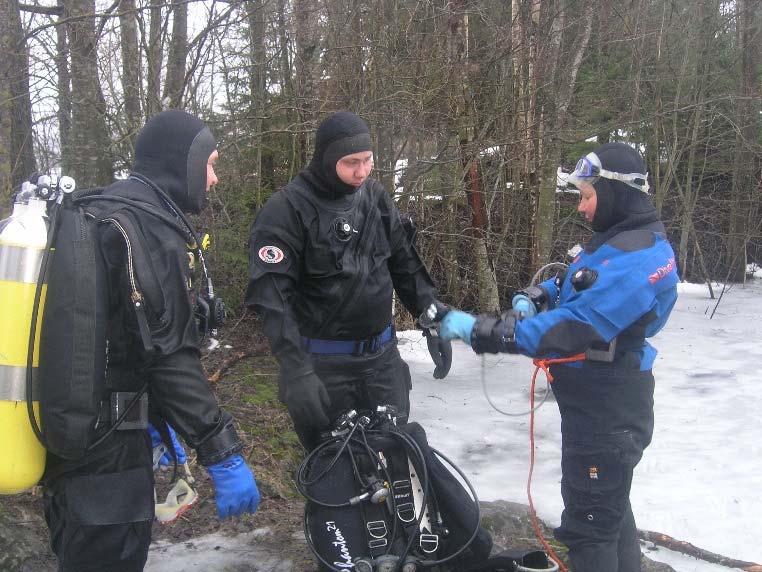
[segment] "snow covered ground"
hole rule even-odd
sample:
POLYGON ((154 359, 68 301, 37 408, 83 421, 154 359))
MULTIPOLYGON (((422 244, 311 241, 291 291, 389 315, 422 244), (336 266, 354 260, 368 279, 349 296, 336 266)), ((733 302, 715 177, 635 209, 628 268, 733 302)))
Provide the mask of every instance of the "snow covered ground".
MULTIPOLYGON (((656 365, 656 427, 653 440, 637 469, 631 498, 638 527, 661 532, 729 557, 762 563, 762 535, 759 524, 762 508, 762 399, 760 395, 762 352, 762 270, 756 270, 757 278, 745 287, 734 286, 725 293, 712 319, 716 300, 710 300, 706 285, 681 284, 678 302, 666 329, 653 340, 660 352, 656 365)), ((501 408, 517 415, 528 410, 528 391, 533 368, 529 359, 517 356, 489 356, 484 361, 463 344, 455 343, 452 371, 444 381, 432 379, 433 366, 419 331, 400 333, 400 352, 410 365, 414 387, 411 395, 413 418, 426 428, 430 442, 464 469, 482 500, 502 499, 525 503, 529 445, 527 415, 504 416, 491 408, 482 390, 482 374, 492 400, 501 408)), ((193 551, 186 545, 153 544, 146 572, 186 572, 206 570, 292 570, 288 563, 258 549, 257 536, 267 531, 256 531, 233 538, 213 536, 193 540, 193 551)), ((550 399, 536 412, 536 462, 532 490, 537 513, 550 525, 558 524, 562 508, 560 493, 560 423, 556 403, 550 399)), ((728 572, 728 568, 710 564, 661 548, 647 552, 650 557, 670 564, 677 572, 728 572)), ((544 390, 544 378, 539 376, 538 399, 544 390)))
MULTIPOLYGON (((762 562, 762 534, 759 527, 762 504, 762 401, 760 394, 762 351, 762 280, 756 279, 746 286, 735 286, 726 292, 711 320, 716 301, 710 299, 706 285, 680 284, 680 296, 668 325, 653 341, 660 353, 655 366, 656 386, 655 404, 656 426, 653 441, 636 470, 632 494, 633 508, 639 528, 661 532, 708 550, 742 560, 762 562)), ((491 399, 502 409, 516 414, 528 411, 530 381, 533 367, 529 359, 518 356, 477 356, 465 344, 455 343, 452 371, 445 381, 431 378, 433 368, 419 331, 400 334, 402 356, 410 364, 414 386, 411 398, 412 417, 427 429, 431 443, 453 459, 468 474, 482 500, 503 499, 525 503, 529 445, 528 416, 505 416, 492 409, 483 393, 482 374, 491 399)), ((562 506, 560 494, 560 418, 552 398, 537 412, 535 425, 536 459, 532 490, 538 515, 552 525, 559 523, 562 506)), ((661 549, 648 553, 652 558, 669 563, 680 572, 705 572, 729 569, 707 564, 661 549)), ((538 377, 538 399, 544 391, 544 376, 538 377)))

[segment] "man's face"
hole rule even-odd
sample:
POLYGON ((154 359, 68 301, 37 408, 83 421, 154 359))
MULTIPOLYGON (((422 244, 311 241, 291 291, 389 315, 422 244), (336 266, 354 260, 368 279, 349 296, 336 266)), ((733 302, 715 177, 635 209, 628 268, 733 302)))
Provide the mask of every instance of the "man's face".
POLYGON ((373 167, 373 155, 371 151, 365 151, 344 156, 336 163, 336 171, 337 175, 342 182, 356 188, 360 186, 369 175, 373 167))
POLYGON ((212 187, 218 183, 218 179, 215 172, 214 168, 219 155, 216 149, 210 154, 207 164, 207 173, 206 192, 208 193, 212 187))
POLYGON ((578 212, 582 214, 588 223, 592 223, 597 206, 597 194, 594 187, 588 183, 580 183, 579 187, 580 193, 580 201, 577 208, 578 212))

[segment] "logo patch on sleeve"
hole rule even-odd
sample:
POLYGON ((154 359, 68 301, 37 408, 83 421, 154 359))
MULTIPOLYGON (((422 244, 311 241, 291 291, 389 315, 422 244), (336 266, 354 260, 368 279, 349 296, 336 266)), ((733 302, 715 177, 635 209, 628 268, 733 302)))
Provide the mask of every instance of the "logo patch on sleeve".
POLYGON ((666 264, 656 269, 654 273, 650 274, 648 280, 650 284, 654 284, 668 275, 675 270, 675 258, 669 258, 666 264))
POLYGON ((268 246, 264 246, 259 249, 258 254, 259 258, 264 262, 270 264, 276 264, 282 261, 285 257, 284 252, 279 248, 275 246, 269 245, 268 246))

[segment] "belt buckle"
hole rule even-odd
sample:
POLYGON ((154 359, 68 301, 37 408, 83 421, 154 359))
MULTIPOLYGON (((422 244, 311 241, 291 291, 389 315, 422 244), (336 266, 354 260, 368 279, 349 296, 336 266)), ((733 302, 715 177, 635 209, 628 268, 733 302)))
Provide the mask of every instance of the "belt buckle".
POLYGON ((368 340, 369 347, 369 353, 375 353, 379 351, 381 347, 381 336, 377 335, 368 340))
POLYGON ((413 522, 416 518, 416 514, 415 510, 414 503, 410 502, 406 502, 404 503, 397 503, 396 507, 397 513, 398 518, 403 522, 407 524, 413 522))
POLYGON ((110 423, 113 427, 121 416, 121 420, 115 429, 120 431, 133 430, 143 430, 147 429, 148 423, 148 393, 143 393, 138 396, 138 392, 132 392, 116 391, 111 393, 110 398, 110 423))
POLYGON ((360 356, 364 355, 368 342, 367 340, 359 340, 354 342, 354 350, 351 354, 355 356, 360 356))

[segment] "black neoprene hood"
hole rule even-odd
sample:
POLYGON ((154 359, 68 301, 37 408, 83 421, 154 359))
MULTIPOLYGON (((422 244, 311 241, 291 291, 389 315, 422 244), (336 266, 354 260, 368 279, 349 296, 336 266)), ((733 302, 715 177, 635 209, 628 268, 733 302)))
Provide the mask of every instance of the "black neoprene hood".
POLYGON ((207 167, 208 159, 217 146, 214 136, 201 120, 190 114, 180 110, 166 110, 151 117, 139 134, 135 146, 135 157, 133 172, 143 175, 157 185, 171 197, 185 213, 198 213, 204 208, 206 197, 207 167))
MULTIPOLYGON (((593 230, 597 232, 603 232, 633 215, 640 215, 654 210, 653 204, 647 194, 620 181, 600 177, 593 185, 596 191, 597 199, 596 211, 592 223, 593 230)), ((619 142, 612 142, 601 146, 593 152, 600 158, 602 168, 619 173, 646 173, 647 169, 639 152, 629 145, 619 142)))
POLYGON ((340 195, 354 192, 355 188, 341 181, 336 172, 336 164, 341 158, 351 154, 372 150, 372 143, 369 128, 361 118, 355 114, 347 111, 340 111, 329 116, 320 125, 316 133, 314 154, 310 163, 306 170, 311 176, 311 182, 319 192, 329 195, 340 195))

